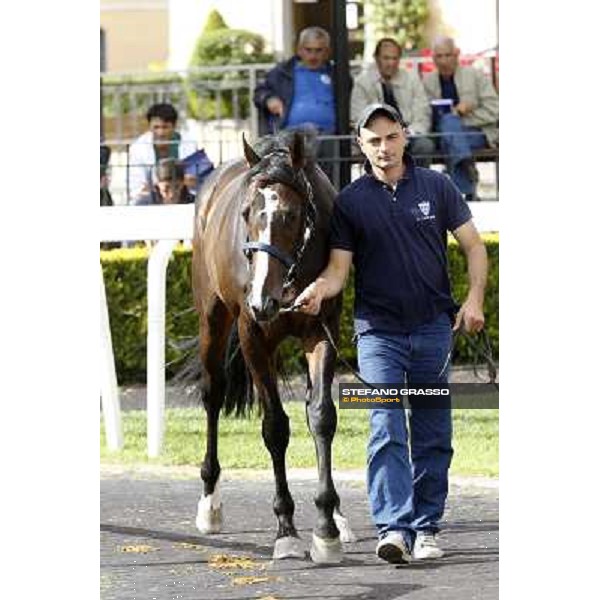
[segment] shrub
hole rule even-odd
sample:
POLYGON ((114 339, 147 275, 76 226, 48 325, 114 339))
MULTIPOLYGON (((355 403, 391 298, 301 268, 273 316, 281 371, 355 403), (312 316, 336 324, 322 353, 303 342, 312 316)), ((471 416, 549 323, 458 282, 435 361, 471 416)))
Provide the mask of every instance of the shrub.
MULTIPOLYGON (((116 368, 119 384, 146 381, 147 295, 147 269, 148 251, 144 248, 133 248, 105 251, 100 251, 104 275, 116 368)), ((195 313, 189 310, 192 304, 190 277, 191 251, 177 247, 170 260, 167 275, 167 295, 166 338, 170 340, 177 340, 183 337, 196 335, 198 319, 195 313)), ((174 360, 179 354, 169 346, 166 352, 166 363, 174 360)))
POLYGON ((427 0, 364 0, 372 9, 372 21, 376 38, 387 37, 395 37, 401 46, 408 50, 423 47, 425 40, 424 33, 426 24, 429 17, 429 9, 427 0))
POLYGON ((233 103, 235 94, 233 90, 238 89, 239 118, 248 118, 250 98, 247 79, 244 73, 232 71, 225 73, 205 73, 201 75, 194 73, 194 67, 229 66, 273 62, 273 55, 265 52, 265 40, 261 35, 245 30, 230 29, 225 27, 214 30, 204 31, 197 41, 190 62, 190 71, 186 84, 189 108, 190 113, 196 118, 205 119, 214 119, 218 113, 221 118, 231 118, 234 114, 233 103), (218 88, 223 90, 219 100, 218 88), (217 104, 220 100, 221 105, 217 111, 217 104))
POLYGON ((228 28, 228 27, 220 12, 214 8, 209 14, 206 20, 202 33, 206 34, 216 30, 228 28))
MULTIPOLYGON (((144 248, 100 251, 103 267, 118 380, 120 384, 145 381, 146 371, 147 303, 146 287, 148 251, 144 248)), ((166 336, 168 340, 179 340, 197 335, 198 321, 195 312, 189 310, 192 305, 191 282, 191 250, 177 247, 170 260, 167 275, 167 297, 166 336)), ((497 235, 484 236, 489 259, 489 275, 485 304, 486 326, 496 358, 499 354, 499 240, 497 235)), ((353 280, 345 288, 340 333, 340 350, 344 358, 355 364, 356 352, 352 339, 353 335, 353 280)), ((448 248, 448 257, 453 293, 456 300, 463 301, 469 286, 465 259, 456 243, 451 241, 448 248)), ((287 372, 297 372, 302 368, 304 357, 299 344, 293 340, 288 340, 280 346, 280 357, 287 372)), ((459 338, 454 357, 455 364, 469 362, 473 358, 463 340, 459 338)), ((167 347, 166 358, 167 364, 181 355, 171 347, 167 347)), ((168 374, 173 374, 177 369, 177 365, 168 368, 168 374)))

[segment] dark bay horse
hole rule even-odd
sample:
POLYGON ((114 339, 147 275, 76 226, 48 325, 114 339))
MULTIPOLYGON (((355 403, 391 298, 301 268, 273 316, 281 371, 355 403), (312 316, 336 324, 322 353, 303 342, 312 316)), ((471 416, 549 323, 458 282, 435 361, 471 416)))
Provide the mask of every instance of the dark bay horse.
MULTIPOLYGON (((200 377, 201 399, 207 415, 206 453, 200 470, 204 488, 198 504, 197 526, 203 534, 221 531, 222 514, 219 484, 220 468, 217 449, 219 411, 242 413, 253 400, 253 388, 257 390, 262 416, 262 437, 272 459, 275 482, 274 510, 278 523, 273 558, 304 557, 305 551, 293 522, 294 504, 287 483, 285 456, 290 434, 289 421, 279 396, 274 354, 279 343, 288 336, 300 338, 308 363, 306 405, 307 422, 315 443, 319 483, 315 499, 318 515, 309 556, 317 563, 336 563, 342 560, 342 541, 352 541, 353 535, 339 509, 340 501, 332 480, 331 465, 331 447, 337 423, 337 416, 331 393, 335 359, 335 351, 316 318, 289 310, 298 294, 321 273, 328 261, 327 235, 335 192, 329 181, 317 165, 307 157, 302 133, 281 133, 263 138, 252 147, 243 139, 245 158, 222 166, 207 180, 197 201, 193 243, 192 274, 195 306, 200 320, 200 377), (234 377, 225 370, 235 358, 232 341, 236 332, 243 360, 252 380, 236 389, 234 377)), ((336 338, 339 327, 341 300, 339 296, 323 304, 321 316, 336 338)))

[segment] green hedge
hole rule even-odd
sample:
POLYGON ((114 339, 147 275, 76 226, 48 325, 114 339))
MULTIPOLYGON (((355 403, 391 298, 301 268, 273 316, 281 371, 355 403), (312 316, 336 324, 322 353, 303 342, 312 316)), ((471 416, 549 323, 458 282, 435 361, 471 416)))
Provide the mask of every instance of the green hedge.
MULTIPOLYGON (((118 379, 120 384, 145 381, 146 369, 147 300, 146 290, 148 251, 144 248, 101 251, 101 262, 103 267, 118 379)), ((167 302, 166 335, 168 340, 180 340, 196 335, 198 324, 196 314, 190 310, 192 303, 190 280, 191 251, 187 249, 177 247, 169 263, 167 279, 167 302)), ((485 306, 487 328, 496 357, 498 352, 499 296, 499 238, 495 236, 484 236, 489 258, 489 275, 485 306)), ((341 351, 345 359, 355 362, 356 354, 352 341, 353 329, 352 317, 353 301, 353 285, 350 281, 345 290, 341 329, 341 351)), ((459 301, 464 299, 468 286, 466 262, 456 243, 450 242, 449 247, 449 263, 454 297, 459 301)), ((298 343, 293 339, 282 344, 280 353, 288 372, 297 371, 301 367, 303 356, 298 343)), ((454 362, 468 362, 472 358, 463 340, 458 341, 454 362)), ((168 346, 166 359, 168 363, 178 358, 180 353, 168 346)), ((169 368, 170 375, 177 369, 175 365, 169 368)))

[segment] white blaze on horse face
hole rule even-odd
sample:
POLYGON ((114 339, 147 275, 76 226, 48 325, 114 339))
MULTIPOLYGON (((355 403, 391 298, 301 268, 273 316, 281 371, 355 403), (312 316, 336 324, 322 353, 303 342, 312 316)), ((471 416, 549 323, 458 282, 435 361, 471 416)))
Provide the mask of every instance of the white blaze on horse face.
MULTIPOLYGON (((254 253, 255 267, 250 302, 253 307, 260 307, 262 303, 263 288, 267 279, 270 254, 263 251, 258 251, 254 253)), ((260 231, 258 241, 267 244, 271 244, 271 228, 273 216, 279 205, 280 198, 277 192, 273 188, 265 187, 258 190, 263 196, 265 201, 266 227, 260 231)))

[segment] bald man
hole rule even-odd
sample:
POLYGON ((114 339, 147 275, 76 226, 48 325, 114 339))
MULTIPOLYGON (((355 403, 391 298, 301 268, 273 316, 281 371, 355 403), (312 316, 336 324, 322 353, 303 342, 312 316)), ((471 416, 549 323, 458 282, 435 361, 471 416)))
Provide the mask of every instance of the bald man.
POLYGON ((433 59, 437 70, 424 76, 423 83, 430 101, 444 99, 451 101, 451 109, 447 112, 433 111, 434 130, 442 135, 439 142, 441 149, 448 157, 447 167, 451 177, 467 201, 478 200, 477 191, 478 174, 473 159, 473 150, 497 145, 499 110, 498 96, 489 77, 476 68, 459 65, 460 52, 452 38, 445 37, 436 39, 433 45, 433 59))

